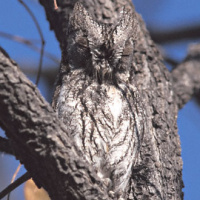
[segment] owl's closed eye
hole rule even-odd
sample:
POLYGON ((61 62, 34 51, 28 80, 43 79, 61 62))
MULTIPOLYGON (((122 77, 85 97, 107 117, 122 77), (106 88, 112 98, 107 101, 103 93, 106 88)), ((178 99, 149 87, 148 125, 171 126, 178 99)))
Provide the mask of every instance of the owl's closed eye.
POLYGON ((94 78, 100 83, 105 81, 109 82, 113 82, 116 78, 116 73, 121 73, 126 70, 131 63, 132 59, 134 44, 135 37, 133 33, 137 27, 137 24, 132 14, 128 10, 123 9, 119 18, 114 24, 100 24, 94 21, 90 15, 82 5, 78 3, 75 7, 72 15, 69 22, 69 33, 67 51, 69 60, 69 64, 71 69, 83 68, 88 74, 94 78))

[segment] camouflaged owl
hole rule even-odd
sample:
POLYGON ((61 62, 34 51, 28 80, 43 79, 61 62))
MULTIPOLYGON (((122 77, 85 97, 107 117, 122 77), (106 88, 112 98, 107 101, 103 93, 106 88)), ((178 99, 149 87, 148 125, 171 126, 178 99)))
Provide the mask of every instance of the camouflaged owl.
POLYGON ((138 95, 137 88, 129 83, 132 69, 134 47, 134 43, 136 39, 137 21, 134 13, 124 8, 121 11, 118 18, 114 24, 101 24, 94 20, 81 3, 76 3, 74 10, 69 20, 67 40, 67 46, 65 50, 67 59, 67 65, 65 62, 65 68, 61 69, 59 91, 53 103, 59 118, 66 124, 67 130, 72 137, 78 150, 82 152, 84 159, 94 166, 98 176, 101 178, 103 183, 107 185, 109 194, 115 199, 126 198, 125 194, 129 188, 129 182, 132 172, 132 168, 136 159, 138 151, 142 129, 140 125, 142 120, 141 112, 136 109, 137 102, 135 97, 138 95))

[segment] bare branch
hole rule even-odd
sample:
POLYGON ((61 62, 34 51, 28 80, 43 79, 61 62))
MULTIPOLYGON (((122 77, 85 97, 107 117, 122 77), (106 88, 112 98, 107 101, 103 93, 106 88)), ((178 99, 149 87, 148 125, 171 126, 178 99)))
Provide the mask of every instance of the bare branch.
POLYGON ((37 39, 27 39, 20 36, 11 34, 4 32, 0 31, 0 37, 1 37, 11 40, 24 44, 28 46, 31 45, 31 46, 39 42, 37 39))
POLYGON ((0 152, 2 152, 8 154, 13 155, 13 150, 11 145, 10 144, 9 140, 0 136, 0 152))
POLYGON ((186 58, 179 66, 172 71, 173 85, 177 98, 177 101, 179 108, 183 107, 192 97, 194 94, 199 93, 200 87, 200 44, 196 45, 194 45, 189 48, 188 56, 186 58))
POLYGON ((166 62, 172 66, 174 69, 179 63, 177 61, 172 58, 168 56, 165 50, 161 45, 157 45, 158 48, 160 53, 161 53, 162 57, 164 60, 166 62))
MULTIPOLYGON (((19 172, 22 165, 21 163, 20 163, 17 168, 14 174, 13 175, 11 182, 11 184, 15 181, 16 177, 19 172)), ((7 196, 7 200, 10 200, 10 196, 11 192, 9 192, 7 196)), ((25 181, 26 181, 26 180, 25 179, 25 181)))
POLYGON ((31 175, 38 186, 42 186, 49 194, 52 200, 57 199, 64 200, 68 198, 72 200, 75 199, 110 199, 107 195, 106 188, 104 187, 91 166, 85 161, 83 159, 81 155, 75 148, 72 141, 66 132, 65 125, 61 122, 59 120, 50 105, 43 99, 35 86, 26 78, 13 61, 9 59, 5 53, 0 52, 0 102, 1 108, 0 117, 0 121, 6 131, 7 136, 11 141, 17 157, 25 166, 28 171, 31 175))
POLYGON ((1 199, 7 195, 15 189, 26 181, 31 178, 29 173, 28 172, 26 173, 19 178, 15 181, 12 183, 2 191, 0 193, 0 199, 1 199))
MULTIPOLYGON (((3 53, 0 57, 0 103, 1 107, 0 120, 7 132, 7 135, 11 141, 17 157, 24 165, 33 178, 37 185, 45 188, 49 194, 52 200, 77 199, 108 199, 107 190, 98 178, 93 168, 84 160, 84 156, 77 150, 71 138, 68 134, 65 126, 57 117, 50 106, 46 103, 37 90, 24 76, 17 68, 15 64, 3 53)), ((137 162, 133 169, 132 176, 130 182, 129 199, 183 199, 182 186, 182 164, 179 138, 177 134, 177 128, 176 119, 178 111, 174 96, 171 80, 171 75, 162 63, 162 60, 159 52, 150 38, 142 21, 138 14, 137 18, 139 26, 137 34, 138 38, 135 42, 135 46, 133 58, 132 72, 129 78, 130 86, 135 88, 133 95, 137 94, 137 110, 144 113, 137 117, 144 119, 139 127, 145 125, 144 132, 144 136, 141 142, 141 148, 138 154, 137 162)), ((49 1, 40 1, 45 7, 46 12, 52 28, 55 32, 62 46, 66 39, 66 25, 70 11, 71 11, 76 0, 70 2, 67 0, 58 0, 59 9, 55 10, 53 0, 49 1)), ((117 19, 119 9, 124 6, 131 6, 131 0, 124 1, 120 0, 112 1, 87 0, 84 5, 100 22, 111 23, 117 19)))
POLYGON ((185 39, 196 39, 200 38, 200 25, 196 25, 198 26, 191 27, 187 28, 189 27, 181 28, 176 30, 162 31, 150 30, 150 33, 153 40, 157 43, 165 43, 179 41, 185 39))
POLYGON ((172 58, 166 55, 163 56, 164 61, 165 61, 169 64, 174 68, 178 65, 178 62, 172 58))
POLYGON ((44 53, 44 48, 45 42, 43 34, 39 24, 35 16, 31 10, 23 0, 18 0, 24 7, 27 11, 31 17, 37 29, 40 36, 41 44, 40 56, 38 70, 36 81, 37 82, 35 82, 37 86, 39 82, 39 81, 42 68, 43 57, 44 53))
MULTIPOLYGON (((134 61, 133 67, 135 71, 130 76, 131 82, 139 90, 144 104, 141 109, 145 108, 145 112, 148 120, 148 133, 144 133, 144 140, 136 168, 133 174, 131 181, 130 199, 170 199, 182 199, 183 194, 182 189, 183 186, 181 176, 182 162, 180 156, 180 146, 176 123, 177 109, 172 90, 170 73, 168 71, 161 62, 161 57, 159 52, 150 38, 147 32, 144 24, 139 15, 137 17, 139 26, 137 35, 138 37, 135 44, 134 61), (143 169, 139 171, 138 168, 143 169)), ((76 0, 72 1, 64 0, 57 0, 59 8, 58 11, 54 9, 53 1, 39 1, 44 6, 47 17, 50 23, 50 27, 54 30, 63 50, 62 59, 67 55, 64 51, 67 38, 66 34, 68 19, 70 13, 76 0)), ((119 15, 119 11, 124 5, 128 8, 133 9, 132 5, 130 0, 118 0, 114 1, 110 0, 90 0, 84 1, 84 6, 93 17, 101 23, 114 23, 119 15)), ((65 58, 62 63, 63 69, 65 66, 65 58)), ((59 88, 58 86, 55 95, 59 94, 59 88)), ((66 70, 64 68, 62 72, 66 70)))
MULTIPOLYGON (((25 45, 31 49, 37 52, 41 52, 41 49, 37 47, 38 40, 32 39, 27 39, 20 36, 7 33, 3 32, 0 31, 0 37, 6 38, 6 39, 14 41, 25 45)), ((54 55, 49 52, 45 51, 44 52, 44 56, 45 56, 51 60, 55 63, 57 64, 60 63, 58 58, 54 55)))

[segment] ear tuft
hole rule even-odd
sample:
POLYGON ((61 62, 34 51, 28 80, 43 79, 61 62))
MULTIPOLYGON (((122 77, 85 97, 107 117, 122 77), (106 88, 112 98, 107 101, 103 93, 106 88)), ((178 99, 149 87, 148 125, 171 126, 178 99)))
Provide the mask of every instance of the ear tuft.
POLYGON ((119 21, 114 29, 113 34, 114 42, 115 44, 120 43, 122 43, 125 38, 129 38, 132 37, 132 39, 136 39, 136 34, 138 25, 135 13, 132 12, 134 11, 129 10, 124 7, 123 8, 120 13, 119 21))
POLYGON ((113 46, 112 44, 113 54, 113 65, 115 65, 118 63, 122 56, 122 55, 124 51, 127 57, 130 52, 130 56, 131 55, 133 50, 133 40, 137 39, 136 38, 137 33, 137 29, 138 25, 135 13, 132 11, 127 9, 124 6, 120 13, 117 24, 115 26, 112 33, 112 40, 113 46), (126 44, 129 44, 129 47, 126 47, 126 44))
POLYGON ((90 14, 80 2, 77 2, 74 7, 74 9, 69 21, 69 30, 76 31, 81 31, 85 33, 89 42, 90 46, 90 47, 101 44, 103 40, 102 31, 102 25, 96 22, 90 14))
POLYGON ((84 7, 80 2, 77 2, 75 5, 72 13, 69 20, 69 26, 72 30, 76 29, 74 30, 79 29, 83 29, 84 27, 84 22, 88 13, 86 9, 84 7))

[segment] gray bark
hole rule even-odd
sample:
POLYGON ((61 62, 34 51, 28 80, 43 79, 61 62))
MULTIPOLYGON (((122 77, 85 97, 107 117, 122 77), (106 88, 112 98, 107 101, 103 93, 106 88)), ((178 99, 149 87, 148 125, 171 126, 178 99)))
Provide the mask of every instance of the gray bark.
MULTIPOLYGON (((180 141, 177 132, 177 119, 178 109, 182 107, 200 88, 200 73, 199 48, 193 48, 187 59, 171 73, 167 69, 163 64, 160 54, 150 37, 140 16, 137 15, 139 23, 138 38, 135 49, 134 56, 134 71, 130 81, 137 87, 141 97, 143 98, 143 109, 146 116, 146 121, 147 127, 145 132, 136 164, 133 169, 130 183, 132 188, 128 193, 128 199, 142 199, 147 200, 168 199, 183 199, 182 165, 180 141), (188 67, 193 71, 188 71, 188 67)), ((43 99, 37 89, 22 73, 11 59, 5 54, 0 52, 0 120, 1 126, 6 132, 8 138, 10 139, 16 158, 20 160, 24 165, 33 178, 37 185, 45 188, 49 194, 52 200, 77 199, 109 199, 106 188, 102 185, 92 167, 82 159, 78 150, 74 148, 73 142, 67 133, 64 124, 60 122, 50 105, 43 99)), ((75 1, 63 0, 58 1, 59 10, 54 10, 52 1, 39 0, 41 4, 44 8, 52 30, 54 31, 62 49, 65 46, 66 40, 67 23, 69 15, 73 8, 75 1)), ((88 0, 84 2, 85 7, 101 22, 112 23, 120 8, 125 5, 133 10, 132 1, 118 0, 114 2, 110 0, 96 0, 90 1, 88 0)), ((62 65, 65 65, 65 52, 63 51, 62 65)))
POLYGON ((16 158, 20 160, 31 175, 38 186, 41 186, 47 190, 52 200, 55 199, 99 199, 109 199, 105 191, 105 189, 101 184, 91 166, 88 165, 81 157, 78 152, 73 146, 73 142, 67 134, 65 130, 65 125, 61 122, 59 120, 51 107, 43 98, 37 89, 25 76, 19 69, 15 63, 0 51, 0 101, 1 109, 0 120, 2 128, 6 131, 7 137, 10 139, 16 158))
POLYGON ((4 153, 13 155, 12 145, 11 147, 9 140, 0 136, 0 152, 4 152, 4 153))

